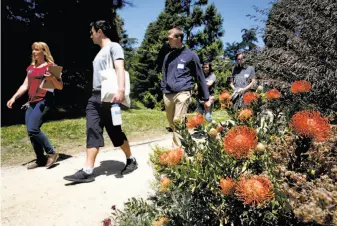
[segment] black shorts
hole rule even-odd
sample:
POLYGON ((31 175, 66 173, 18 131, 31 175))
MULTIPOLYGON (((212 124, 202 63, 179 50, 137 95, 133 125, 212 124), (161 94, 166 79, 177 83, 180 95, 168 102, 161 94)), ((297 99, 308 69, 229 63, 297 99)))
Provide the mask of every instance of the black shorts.
POLYGON ((126 136, 122 130, 120 125, 115 127, 112 122, 111 110, 111 103, 101 102, 101 96, 99 91, 97 92, 93 92, 92 98, 89 98, 88 103, 86 109, 86 124, 87 144, 87 148, 102 147, 104 146, 103 130, 104 126, 114 146, 117 147, 121 146, 127 140, 126 136))

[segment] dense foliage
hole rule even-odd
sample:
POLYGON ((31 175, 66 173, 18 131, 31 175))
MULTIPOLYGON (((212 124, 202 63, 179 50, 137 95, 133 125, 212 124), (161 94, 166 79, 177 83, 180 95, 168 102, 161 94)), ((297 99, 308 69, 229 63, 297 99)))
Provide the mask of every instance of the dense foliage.
POLYGON ((331 111, 337 112, 337 6, 336 0, 280 0, 274 4, 270 11, 267 22, 265 36, 264 34, 265 47, 262 52, 254 52, 252 61, 260 78, 267 80, 274 79, 275 81, 274 86, 283 82, 290 83, 294 81, 304 79, 310 81, 312 85, 312 90, 308 99, 308 104, 316 104, 320 111, 324 112, 331 111))

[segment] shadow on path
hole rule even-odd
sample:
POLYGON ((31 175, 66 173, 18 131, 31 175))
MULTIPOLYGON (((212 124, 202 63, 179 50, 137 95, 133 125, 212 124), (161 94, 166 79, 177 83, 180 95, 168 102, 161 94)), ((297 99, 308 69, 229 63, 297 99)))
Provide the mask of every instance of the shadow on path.
MULTIPOLYGON (((123 176, 121 173, 125 166, 125 163, 123 162, 118 161, 114 160, 105 160, 100 162, 100 166, 94 168, 93 175, 95 178, 102 175, 109 176, 113 175, 117 178, 123 178, 123 176)), ((70 186, 75 185, 80 183, 77 182, 73 182, 65 184, 65 186, 70 186)))

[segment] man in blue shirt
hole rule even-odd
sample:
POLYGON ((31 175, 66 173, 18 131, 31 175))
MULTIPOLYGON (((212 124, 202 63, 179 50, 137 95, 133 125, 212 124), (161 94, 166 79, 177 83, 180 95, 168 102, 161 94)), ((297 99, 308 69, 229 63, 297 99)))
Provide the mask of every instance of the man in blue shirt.
POLYGON ((179 137, 175 130, 173 121, 180 119, 187 113, 188 107, 191 102, 191 91, 193 88, 193 78, 196 79, 201 89, 200 99, 204 101, 206 107, 210 107, 209 96, 209 92, 201 66, 199 58, 194 52, 184 46, 182 42, 184 36, 183 29, 176 27, 168 31, 168 39, 170 46, 173 50, 168 54, 165 57, 163 64, 161 87, 162 90, 166 113, 169 125, 173 131, 173 142, 175 146, 182 146, 179 137))

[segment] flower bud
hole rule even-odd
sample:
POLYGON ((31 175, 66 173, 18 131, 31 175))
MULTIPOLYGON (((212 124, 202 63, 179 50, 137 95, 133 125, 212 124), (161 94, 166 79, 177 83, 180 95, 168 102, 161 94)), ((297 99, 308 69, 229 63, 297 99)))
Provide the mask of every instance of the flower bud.
POLYGON ((209 135, 214 137, 217 136, 217 130, 213 128, 209 130, 211 131, 208 132, 209 135))
POLYGON ((256 149, 258 152, 262 152, 265 151, 266 148, 264 144, 260 143, 258 143, 256 147, 256 149))

